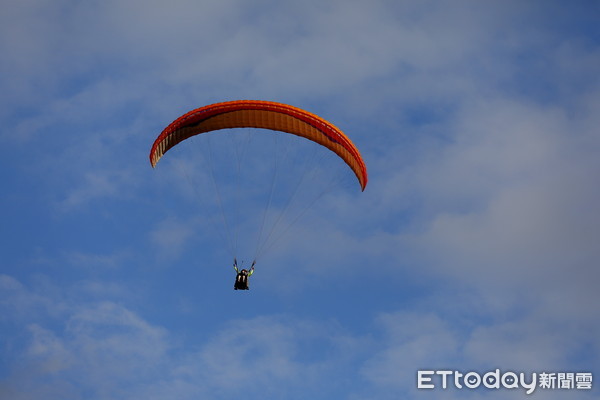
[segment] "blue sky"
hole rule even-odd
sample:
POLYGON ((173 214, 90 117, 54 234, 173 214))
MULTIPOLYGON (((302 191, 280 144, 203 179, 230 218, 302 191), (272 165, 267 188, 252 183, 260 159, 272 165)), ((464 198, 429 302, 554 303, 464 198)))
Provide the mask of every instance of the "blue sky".
MULTIPOLYGON (((416 390, 418 369, 472 371, 591 372, 600 380, 600 247, 600 165, 599 4, 593 1, 311 1, 133 1, 7 0, 0 7, 0 139, 3 143, 0 242, 0 397, 10 399, 227 399, 242 396, 248 399, 525 399, 524 390, 416 390), (259 263, 249 292, 234 292, 230 254, 214 232, 203 201, 177 167, 179 153, 169 152, 154 171, 147 160, 151 143, 165 126, 182 113, 210 103, 238 99, 275 100, 309 110, 340 126, 361 150, 371 178, 364 194, 350 184, 326 194, 259 263)), ((537 390, 546 399, 591 399, 600 397, 596 381, 593 390, 537 390)), ((256 216, 256 209, 245 203, 240 212, 256 216)))

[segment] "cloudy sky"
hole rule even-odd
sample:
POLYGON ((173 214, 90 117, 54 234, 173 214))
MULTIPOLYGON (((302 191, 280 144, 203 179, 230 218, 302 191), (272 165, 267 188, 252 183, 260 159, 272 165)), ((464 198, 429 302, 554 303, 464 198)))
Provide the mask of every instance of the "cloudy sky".
MULTIPOLYGON (((600 29, 600 5, 594 1, 344 1, 206 0, 138 1, 4 0, 0 6, 0 110, 2 151, 0 205, 0 398, 5 399, 278 399, 519 399, 528 397, 523 389, 478 390, 454 389, 417 389, 417 370, 548 372, 592 372, 593 390, 537 390, 535 397, 549 399, 596 399, 600 397, 600 185, 600 29), (236 99, 273 100, 304 108, 335 123, 359 146, 370 172, 368 188, 342 184, 321 197, 259 261, 248 292, 234 292, 231 256, 217 231, 213 210, 203 202, 216 199, 206 174, 190 180, 180 167, 199 172, 184 153, 172 152, 153 171, 148 162, 149 147, 163 128, 182 113, 207 104, 236 99)), ((250 157, 242 165, 268 165, 262 156, 250 157)), ((239 213, 257 215, 249 203, 239 213)))

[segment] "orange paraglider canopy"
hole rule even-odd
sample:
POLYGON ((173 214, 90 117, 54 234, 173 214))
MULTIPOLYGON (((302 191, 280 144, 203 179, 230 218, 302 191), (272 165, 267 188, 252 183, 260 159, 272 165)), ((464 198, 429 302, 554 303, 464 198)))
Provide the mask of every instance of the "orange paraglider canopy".
POLYGON ((171 148, 186 139, 199 134, 222 129, 237 128, 259 128, 290 133, 306 138, 328 148, 342 158, 347 165, 353 170, 363 191, 366 186, 368 178, 365 164, 357 148, 341 130, 329 122, 316 115, 296 107, 276 102, 249 100, 239 100, 212 104, 191 111, 178 118, 163 130, 154 143, 149 156, 153 168, 163 155, 171 148))

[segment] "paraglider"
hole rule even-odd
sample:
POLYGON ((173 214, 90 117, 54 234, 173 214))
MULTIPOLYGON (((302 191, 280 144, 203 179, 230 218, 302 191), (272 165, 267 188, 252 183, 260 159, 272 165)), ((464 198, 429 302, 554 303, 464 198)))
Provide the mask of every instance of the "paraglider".
MULTIPOLYGON (((358 149, 346 135, 333 124, 318 116, 302 109, 281 103, 255 100, 239 100, 212 104, 192 110, 178 118, 166 127, 154 141, 149 156, 151 166, 154 168, 162 157, 172 148, 192 137, 205 133, 236 128, 249 128, 253 131, 267 130, 295 135, 309 140, 333 152, 351 169, 359 183, 361 190, 365 190, 368 179, 366 166, 358 149)), ((255 255, 250 271, 238 269, 234 248, 234 268, 237 274, 234 290, 248 290, 248 277, 253 274, 258 254, 255 255)), ((259 169, 256 166, 264 167, 260 160, 252 164, 243 166, 247 170, 259 169)), ((223 214, 224 224, 229 230, 227 220, 223 214)), ((266 247, 271 248, 263 243, 257 253, 266 247)), ((259 242, 263 229, 261 224, 259 236, 259 242)), ((269 196, 267 209, 271 203, 271 196, 269 196)), ((275 186, 271 183, 271 192, 275 186)), ((313 162, 317 167, 320 162, 313 162)), ((220 193, 217 197, 221 203, 220 193)), ((321 197, 317 196, 313 201, 321 197)))
POLYGON ((233 266, 236 273, 236 279, 234 285, 234 290, 249 290, 249 286, 248 279, 254 272, 255 261, 253 262, 249 271, 245 269, 239 270, 237 264, 237 259, 234 258, 234 262, 233 266))

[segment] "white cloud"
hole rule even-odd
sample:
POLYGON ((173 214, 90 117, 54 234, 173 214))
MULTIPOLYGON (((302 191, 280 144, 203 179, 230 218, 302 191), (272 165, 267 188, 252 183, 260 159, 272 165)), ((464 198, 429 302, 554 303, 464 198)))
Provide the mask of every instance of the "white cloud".
POLYGON ((519 107, 497 105, 484 108, 484 113, 467 114, 472 117, 455 144, 444 149, 437 160, 420 165, 415 175, 415 187, 426 202, 430 222, 423 233, 414 236, 420 249, 435 248, 437 253, 431 256, 437 265, 438 274, 460 274, 462 278, 487 287, 499 284, 509 288, 533 287, 545 292, 548 284, 558 290, 565 279, 559 277, 569 275, 585 287, 590 278, 594 280, 599 275, 589 266, 600 257, 593 242, 600 234, 595 211, 600 193, 592 183, 600 169, 592 150, 597 144, 591 146, 587 132, 571 132, 576 125, 553 110, 541 110, 523 105, 519 107))
POLYGON ((190 220, 186 221, 182 221, 172 218, 168 218, 161 221, 157 224, 156 228, 151 231, 149 235, 152 243, 158 251, 159 257, 179 257, 189 242, 197 233, 195 228, 197 224, 190 220))
MULTIPOLYGON (((245 318, 225 320, 220 327, 199 325, 194 337, 185 339, 174 331, 156 325, 132 310, 114 301, 81 302, 65 292, 63 303, 63 318, 55 319, 46 312, 30 313, 35 302, 21 302, 32 305, 23 311, 24 320, 4 338, 12 340, 15 331, 25 335, 7 359, 11 372, 0 382, 0 390, 17 398, 41 399, 44 392, 70 398, 163 398, 167 396, 189 399, 205 396, 227 399, 243 390, 248 399, 269 397, 304 398, 308 394, 316 398, 396 398, 400 392, 407 398, 417 398, 424 394, 416 389, 415 377, 417 369, 448 369, 466 372, 499 368, 503 370, 582 369, 571 357, 589 337, 575 326, 563 326, 544 315, 522 315, 488 323, 473 320, 467 304, 447 304, 445 308, 429 308, 424 304, 413 310, 382 313, 373 321, 364 334, 330 321, 282 316, 253 314, 245 318)), ((56 302, 58 294, 54 291, 34 295, 15 279, 4 277, 5 286, 22 297, 42 297, 45 303, 56 302)), ((483 398, 514 395, 514 391, 479 394, 483 398)), ((458 397, 465 392, 443 391, 439 396, 458 397)), ((4 303, 5 310, 17 305, 4 303)))
MULTIPOLYGON (((210 327, 201 327, 192 346, 182 347, 172 332, 152 324, 130 309, 110 301, 80 303, 73 299, 65 304, 63 318, 56 321, 44 313, 31 314, 31 307, 21 312, 29 317, 16 330, 25 330, 24 347, 14 349, 9 360, 10 374, 4 377, 0 386, 5 393, 12 393, 18 398, 41 398, 37 388, 48 387, 60 395, 78 398, 88 392, 88 398, 152 398, 166 394, 180 398, 194 398, 198 395, 229 397, 243 390, 249 398, 260 398, 266 396, 300 398, 310 391, 318 394, 327 376, 338 376, 339 371, 348 371, 341 363, 353 359, 355 340, 345 335, 337 325, 299 320, 295 321, 287 317, 255 317, 230 321, 223 329, 217 330, 210 327)), ((33 297, 15 280, 5 276, 4 281, 26 297, 33 297)), ((50 303, 54 301, 56 294, 38 295, 50 303)), ((74 298, 66 292, 66 298, 74 298)))
POLYGON ((65 305, 64 300, 59 296, 52 299, 26 287, 19 281, 13 277, 5 274, 0 274, 0 306, 3 312, 0 315, 0 320, 4 319, 9 322, 15 321, 21 323, 28 320, 29 317, 42 315, 59 316, 65 311, 65 305))
POLYGON ((106 269, 117 268, 122 265, 125 261, 131 257, 131 255, 125 252, 120 252, 113 254, 101 254, 85 253, 78 251, 73 251, 65 254, 65 257, 69 263, 78 268, 87 268, 95 270, 102 270, 106 269))
POLYGON ((66 348, 62 340, 51 331, 36 324, 31 324, 28 328, 32 338, 30 344, 25 353, 26 358, 30 360, 35 360, 37 372, 43 375, 55 375, 72 366, 75 359, 75 355, 70 350, 66 348))
MULTIPOLYGON (((81 398, 85 391, 90 391, 92 398, 98 398, 118 396, 135 382, 144 382, 162 368, 163 358, 169 348, 166 338, 166 330, 153 326, 128 309, 108 301, 97 303, 80 303, 65 292, 64 297, 51 292, 34 294, 11 278, 13 289, 10 303, 3 305, 3 312, 11 312, 18 307, 22 321, 14 319, 9 340, 15 345, 7 356, 8 375, 4 376, 0 385, 0 391, 11 394, 11 398, 38 399, 53 396, 65 398, 81 398), (61 317, 56 325, 55 311, 39 309, 38 303, 61 305, 61 317), (23 340, 15 341, 14 333, 24 335, 23 340), (21 348, 23 342, 27 343, 21 348)), ((9 281, 9 277, 4 277, 3 281, 9 281)))
POLYGON ((438 316, 432 313, 420 315, 404 312, 394 314, 383 314, 379 319, 383 332, 383 339, 380 344, 380 349, 365 363, 362 372, 375 387, 390 387, 405 390, 413 388, 417 369, 423 369, 455 367, 448 364, 456 363, 459 352, 460 340, 450 326, 438 316))
POLYGON ((83 181, 79 187, 75 187, 67 194, 65 199, 60 203, 60 207, 67 210, 73 209, 75 207, 79 207, 83 204, 93 200, 113 197, 117 195, 121 192, 121 188, 125 186, 122 182, 123 178, 121 174, 113 174, 103 171, 95 173, 89 172, 84 175, 83 181))

